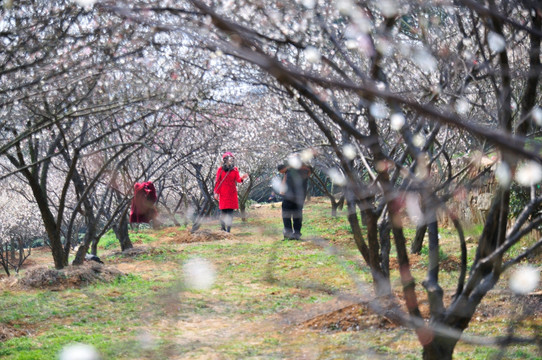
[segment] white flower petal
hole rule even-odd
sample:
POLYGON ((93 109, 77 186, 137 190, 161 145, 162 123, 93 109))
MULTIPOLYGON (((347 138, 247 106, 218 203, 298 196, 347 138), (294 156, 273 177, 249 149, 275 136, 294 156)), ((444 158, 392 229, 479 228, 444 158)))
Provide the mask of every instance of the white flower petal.
POLYGON ((542 109, 538 106, 534 108, 533 107, 532 114, 533 119, 538 126, 542 126, 542 109))
POLYGON ((328 170, 328 175, 333 183, 337 185, 342 186, 346 184, 346 180, 344 174, 338 170, 334 168, 328 170))
POLYGON ((355 146, 354 146, 351 144, 345 144, 347 145, 343 146, 343 153, 347 159, 352 160, 356 157, 357 153, 355 146))
POLYGON ((495 172, 495 176, 499 184, 503 187, 507 187, 511 184, 512 176, 510 168, 506 163, 500 162, 498 165, 495 172))
POLYGON ((400 131, 403 127, 405 124, 406 120, 402 113, 395 113, 391 115, 390 120, 390 128, 396 131, 400 131))
POLYGON ((381 103, 376 102, 371 104, 369 110, 372 116, 376 119, 383 119, 387 117, 388 115, 388 110, 387 106, 381 103))
POLYGON ((517 170, 515 178, 518 183, 523 186, 529 187, 542 181, 542 166, 534 161, 528 161, 517 170))
POLYGON ((186 287, 190 289, 201 290, 205 290, 210 288, 213 284, 215 280, 216 276, 216 272, 213 265, 205 259, 199 258, 194 258, 188 260, 183 266, 184 280, 186 287))
POLYGON ((60 360, 100 360, 100 357, 97 351, 93 346, 85 344, 70 344, 72 345, 65 346, 62 350, 59 357, 60 360))
POLYGON ((509 283, 510 288, 514 293, 519 294, 528 294, 536 289, 538 285, 540 278, 540 274, 539 270, 532 266, 528 265, 524 265, 517 268, 511 276, 509 283))
POLYGON ((487 38, 489 47, 493 52, 498 53, 504 51, 506 46, 506 42, 504 38, 500 35, 494 32, 489 32, 487 38))
POLYGON ((319 63, 321 59, 321 55, 319 51, 315 47, 309 46, 304 50, 304 54, 307 60, 308 61, 312 63, 319 63))

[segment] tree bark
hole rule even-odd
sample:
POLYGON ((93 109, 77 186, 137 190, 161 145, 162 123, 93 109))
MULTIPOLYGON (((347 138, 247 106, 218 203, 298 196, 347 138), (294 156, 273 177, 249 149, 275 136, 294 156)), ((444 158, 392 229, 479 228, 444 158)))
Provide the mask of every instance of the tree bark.
POLYGON ((113 226, 113 230, 120 244, 121 250, 122 251, 133 248, 133 245, 131 241, 129 236, 128 225, 128 217, 125 212, 120 218, 119 222, 113 226))
POLYGON ((427 225, 424 224, 417 227, 415 236, 411 244, 411 254, 420 254, 421 250, 423 246, 423 242, 427 229, 427 225))

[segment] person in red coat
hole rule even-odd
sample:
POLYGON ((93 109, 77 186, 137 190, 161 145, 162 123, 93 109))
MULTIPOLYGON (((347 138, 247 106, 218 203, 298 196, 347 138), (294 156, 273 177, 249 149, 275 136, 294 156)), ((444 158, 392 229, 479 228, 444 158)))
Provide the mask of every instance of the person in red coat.
POLYGON ((134 196, 131 204, 130 219, 130 223, 149 223, 155 219, 158 213, 154 205, 157 199, 156 191, 152 182, 148 181, 149 182, 135 183, 134 188, 134 196))
POLYGON ((217 171, 214 192, 215 199, 219 201, 219 208, 221 212, 220 220, 221 224, 221 229, 230 233, 231 226, 233 219, 233 211, 239 208, 238 201, 237 184, 248 178, 248 174, 240 175, 238 168, 234 166, 234 155, 230 152, 223 153, 223 164, 217 171))

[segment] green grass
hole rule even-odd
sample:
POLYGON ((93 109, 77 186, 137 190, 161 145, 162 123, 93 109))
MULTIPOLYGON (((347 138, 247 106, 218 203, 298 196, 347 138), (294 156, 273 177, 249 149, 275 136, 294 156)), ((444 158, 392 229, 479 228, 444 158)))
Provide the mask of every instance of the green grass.
MULTIPOLYGON (((60 291, 38 290, 6 290, 0 293, 0 323, 28 333, 0 343, 0 358, 5 359, 55 359, 64 346, 76 342, 93 344, 106 359, 162 359, 175 358, 276 359, 312 358, 317 359, 421 359, 421 349, 412 331, 399 328, 393 330, 365 329, 359 331, 333 332, 312 331, 299 326, 309 310, 332 302, 338 293, 359 295, 355 281, 371 282, 371 274, 354 243, 344 210, 335 218, 330 217, 329 204, 308 202, 302 231, 305 238, 327 239, 333 248, 308 242, 282 241, 280 207, 275 207, 275 216, 254 218, 244 223, 235 218, 232 239, 180 244, 157 239, 173 238, 186 229, 178 228, 166 231, 143 229, 131 232, 131 238, 136 246, 144 244, 153 247, 153 251, 133 257, 102 257, 111 266, 124 263, 134 266, 135 271, 108 283, 97 283, 84 287, 60 291), (206 259, 216 270, 216 280, 208 290, 189 290, 184 283, 183 265, 192 258, 206 259), (143 342, 142 337, 151 339, 143 342)), ((487 359, 497 353, 499 349, 459 344, 455 358, 487 359)), ((457 236, 451 231, 442 231, 440 256, 444 259, 450 256, 458 256, 457 236)), ((475 322, 468 328, 471 333, 493 335, 501 333, 505 324, 499 321, 475 322)), ((507 350, 505 358, 535 359, 536 348, 516 346, 507 350)), ((424 250, 411 271, 418 282, 426 276, 427 254, 424 250)), ((113 233, 107 233, 100 242, 100 252, 115 250, 119 245, 113 233)), ((458 275, 457 271, 442 271, 440 279, 444 288, 453 290, 458 275)), ((217 230, 217 221, 202 225, 204 230, 217 230)), ((392 284, 400 288, 397 271, 392 269, 392 284)), ((404 231, 409 240, 415 235, 415 229, 409 228, 404 231)))

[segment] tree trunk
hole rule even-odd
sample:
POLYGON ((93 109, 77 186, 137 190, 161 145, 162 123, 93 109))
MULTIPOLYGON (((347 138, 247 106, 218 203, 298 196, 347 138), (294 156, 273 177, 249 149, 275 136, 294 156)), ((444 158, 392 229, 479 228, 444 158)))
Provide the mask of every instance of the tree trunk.
POLYGON ((331 215, 334 218, 338 217, 337 216, 337 209, 339 205, 339 204, 335 199, 331 197, 331 206, 332 204, 331 215))
POLYGON ((436 336, 428 345, 423 346, 423 360, 452 360, 453 352, 458 339, 448 337, 436 336))
POLYGON ((122 251, 133 248, 133 245, 129 237, 128 224, 128 219, 127 214, 123 214, 120 219, 118 224, 113 225, 113 230, 120 244, 121 250, 122 251))
POLYGON ((427 227, 428 226, 424 224, 417 227, 415 236, 411 244, 411 254, 420 254, 423 244, 424 237, 426 233, 427 227))
POLYGON ((0 243, 0 261, 8 277, 10 276, 9 268, 8 249, 8 243, 6 243, 4 244, 5 248, 5 257, 4 254, 4 249, 0 243))
POLYGON ((97 224, 95 224, 93 219, 87 225, 87 231, 85 232, 85 236, 81 245, 80 246, 72 263, 72 265, 81 265, 84 263, 85 257, 91 244, 94 240, 97 234, 97 224))

